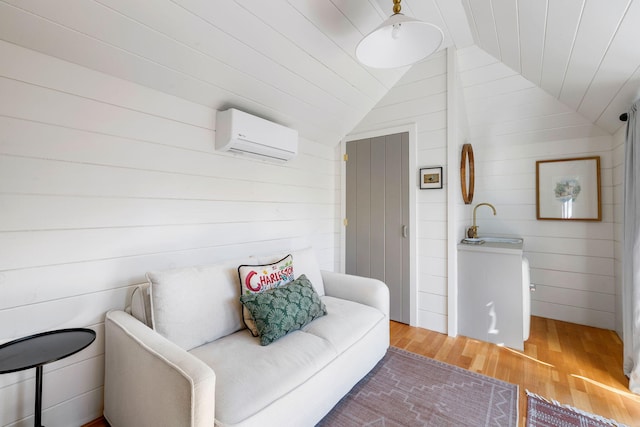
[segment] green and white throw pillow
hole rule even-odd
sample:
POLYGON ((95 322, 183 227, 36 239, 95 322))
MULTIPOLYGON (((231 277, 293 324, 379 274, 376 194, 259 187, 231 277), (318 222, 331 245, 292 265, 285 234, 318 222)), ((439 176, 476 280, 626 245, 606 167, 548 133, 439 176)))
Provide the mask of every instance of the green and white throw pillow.
MULTIPOLYGON (((240 285, 240 294, 243 295, 259 293, 278 287, 294 281, 293 257, 289 254, 283 258, 273 263, 256 265, 239 265, 238 270, 240 285)), ((254 337, 259 335, 253 319, 249 311, 243 306, 243 321, 254 337)))
POLYGON ((315 319, 327 314, 326 307, 314 289, 310 281, 303 274, 296 280, 288 284, 259 293, 249 293, 241 295, 240 300, 244 307, 251 313, 259 335, 261 345, 265 346, 293 331, 300 329, 315 319))

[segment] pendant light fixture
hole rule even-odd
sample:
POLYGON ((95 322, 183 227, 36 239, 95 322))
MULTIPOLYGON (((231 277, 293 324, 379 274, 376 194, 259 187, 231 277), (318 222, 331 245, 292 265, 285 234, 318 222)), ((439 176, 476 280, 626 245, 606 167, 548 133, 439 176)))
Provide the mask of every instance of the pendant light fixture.
POLYGON ((393 10, 394 14, 361 40, 356 49, 356 56, 362 64, 375 68, 396 68, 412 64, 434 53, 440 46, 443 40, 443 34, 440 28, 432 24, 408 17, 401 13, 401 0, 393 0, 393 10))

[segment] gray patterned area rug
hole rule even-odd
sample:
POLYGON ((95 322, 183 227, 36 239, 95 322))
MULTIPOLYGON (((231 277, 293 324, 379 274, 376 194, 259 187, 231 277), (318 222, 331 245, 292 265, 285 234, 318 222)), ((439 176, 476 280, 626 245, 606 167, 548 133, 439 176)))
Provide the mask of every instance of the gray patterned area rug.
POLYGON ((382 426, 386 427, 429 426, 463 426, 478 427, 485 426, 516 427, 518 420, 518 386, 399 349, 391 347, 378 365, 347 394, 317 426, 329 427, 382 426))
POLYGON ((627 427, 614 420, 605 418, 570 406, 561 404, 554 400, 549 400, 536 394, 532 393, 527 390, 527 427, 627 427))

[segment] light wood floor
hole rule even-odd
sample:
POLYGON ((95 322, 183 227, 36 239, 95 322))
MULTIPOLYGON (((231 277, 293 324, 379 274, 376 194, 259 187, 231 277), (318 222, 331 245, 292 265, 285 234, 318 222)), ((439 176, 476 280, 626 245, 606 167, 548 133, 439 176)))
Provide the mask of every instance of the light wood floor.
MULTIPOLYGON (((525 344, 524 353, 464 337, 451 338, 443 334, 394 322, 390 325, 391 345, 486 375, 519 385, 520 393, 519 404, 520 426, 525 427, 526 405, 525 389, 543 396, 617 421, 626 425, 640 427, 640 396, 630 393, 627 388, 628 382, 622 371, 622 343, 613 331, 605 330, 532 316, 530 339, 525 344)), ((102 418, 82 427, 109 427, 102 418)))
POLYGON ((525 344, 525 351, 521 352, 464 337, 451 338, 443 334, 394 322, 391 323, 391 345, 505 381, 519 385, 520 393, 519 404, 520 426, 525 427, 526 399, 525 389, 550 399, 633 426, 640 426, 640 396, 630 393, 628 389, 628 381, 622 370, 622 344, 616 332, 532 316, 530 339, 525 344))

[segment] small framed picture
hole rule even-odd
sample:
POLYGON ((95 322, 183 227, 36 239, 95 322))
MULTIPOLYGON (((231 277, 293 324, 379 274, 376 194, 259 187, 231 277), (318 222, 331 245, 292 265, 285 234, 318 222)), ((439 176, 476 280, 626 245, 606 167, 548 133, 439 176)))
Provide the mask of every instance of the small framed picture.
POLYGON ((420 168, 420 189, 439 189, 443 188, 442 174, 443 167, 432 167, 428 168, 420 168))
POLYGON ((546 220, 602 221, 600 179, 600 156, 590 157, 536 161, 536 186, 537 220, 546 220))

